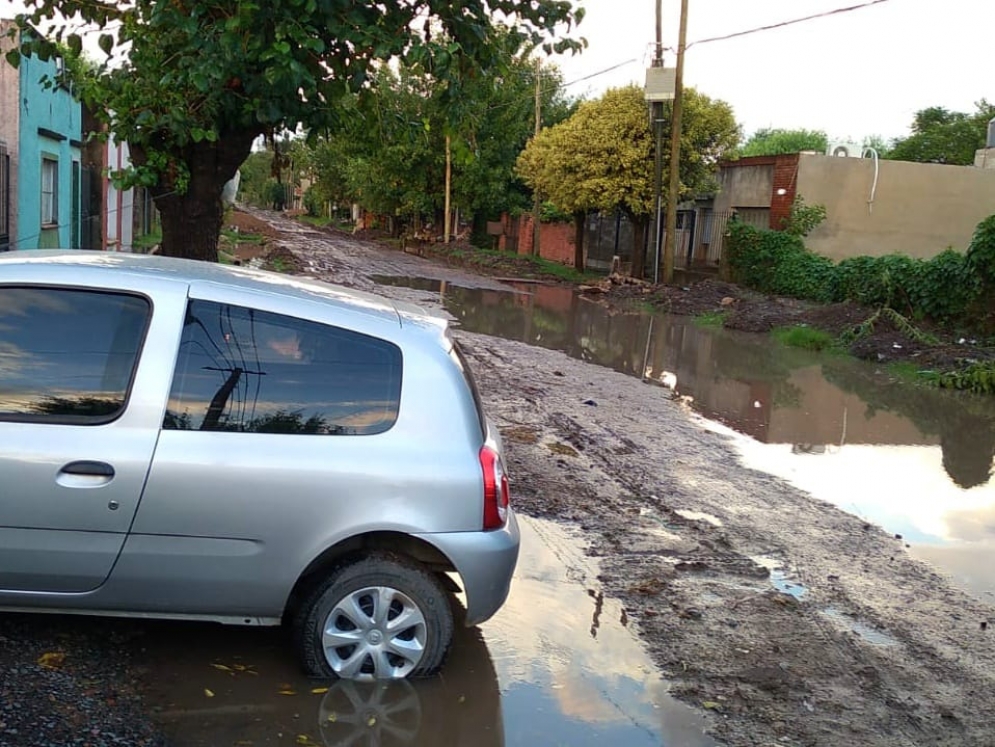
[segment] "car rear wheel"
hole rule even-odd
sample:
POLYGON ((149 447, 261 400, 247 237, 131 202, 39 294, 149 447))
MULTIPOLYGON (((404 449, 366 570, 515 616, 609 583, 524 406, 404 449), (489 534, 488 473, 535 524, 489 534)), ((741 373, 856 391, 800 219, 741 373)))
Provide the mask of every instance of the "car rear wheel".
POLYGON ((431 675, 441 667, 453 639, 453 618, 448 595, 433 575, 403 558, 387 554, 375 554, 338 568, 319 585, 299 610, 295 626, 296 639, 307 673, 316 677, 358 680, 394 679, 431 675))

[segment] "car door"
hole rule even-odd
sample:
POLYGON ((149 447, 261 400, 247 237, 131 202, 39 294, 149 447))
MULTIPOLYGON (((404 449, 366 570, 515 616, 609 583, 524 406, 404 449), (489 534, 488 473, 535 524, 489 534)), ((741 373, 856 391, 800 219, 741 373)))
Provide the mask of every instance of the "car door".
POLYGON ((0 592, 84 592, 100 586, 113 567, 134 516, 150 464, 158 428, 156 415, 128 402, 142 399, 134 390, 136 371, 152 317, 152 301, 142 294, 74 287, 0 284, 0 592))

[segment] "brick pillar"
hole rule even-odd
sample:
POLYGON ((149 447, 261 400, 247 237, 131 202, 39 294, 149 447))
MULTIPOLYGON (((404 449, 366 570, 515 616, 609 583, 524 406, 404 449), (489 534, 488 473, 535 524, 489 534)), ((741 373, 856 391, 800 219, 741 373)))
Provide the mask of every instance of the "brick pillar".
POLYGON ((520 225, 518 245, 518 254, 527 255, 532 253, 533 235, 533 224, 532 215, 524 214, 518 219, 521 221, 520 225))
POLYGON ((781 230, 785 221, 789 218, 797 192, 797 177, 800 158, 799 154, 776 156, 774 167, 773 188, 771 199, 770 220, 770 228, 774 230, 781 230))

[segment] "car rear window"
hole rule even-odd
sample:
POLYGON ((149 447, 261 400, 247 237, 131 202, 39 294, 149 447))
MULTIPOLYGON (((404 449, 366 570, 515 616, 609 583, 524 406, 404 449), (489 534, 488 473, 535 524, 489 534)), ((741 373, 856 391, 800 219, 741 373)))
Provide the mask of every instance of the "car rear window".
POLYGON ((109 422, 119 416, 125 408, 151 312, 150 300, 136 295, 68 288, 0 286, 0 420, 93 425, 109 422))
POLYGON ((398 416, 403 362, 399 348, 392 343, 346 329, 243 307, 196 300, 189 304, 164 425, 165 429, 320 435, 374 435, 390 429, 398 416))

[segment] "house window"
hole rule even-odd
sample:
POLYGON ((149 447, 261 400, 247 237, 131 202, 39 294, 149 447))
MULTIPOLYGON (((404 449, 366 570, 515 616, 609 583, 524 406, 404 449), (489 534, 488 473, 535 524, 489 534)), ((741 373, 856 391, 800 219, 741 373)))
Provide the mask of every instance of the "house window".
POLYGON ((42 162, 41 197, 41 223, 43 227, 58 225, 58 161, 50 158, 43 158, 42 162))

